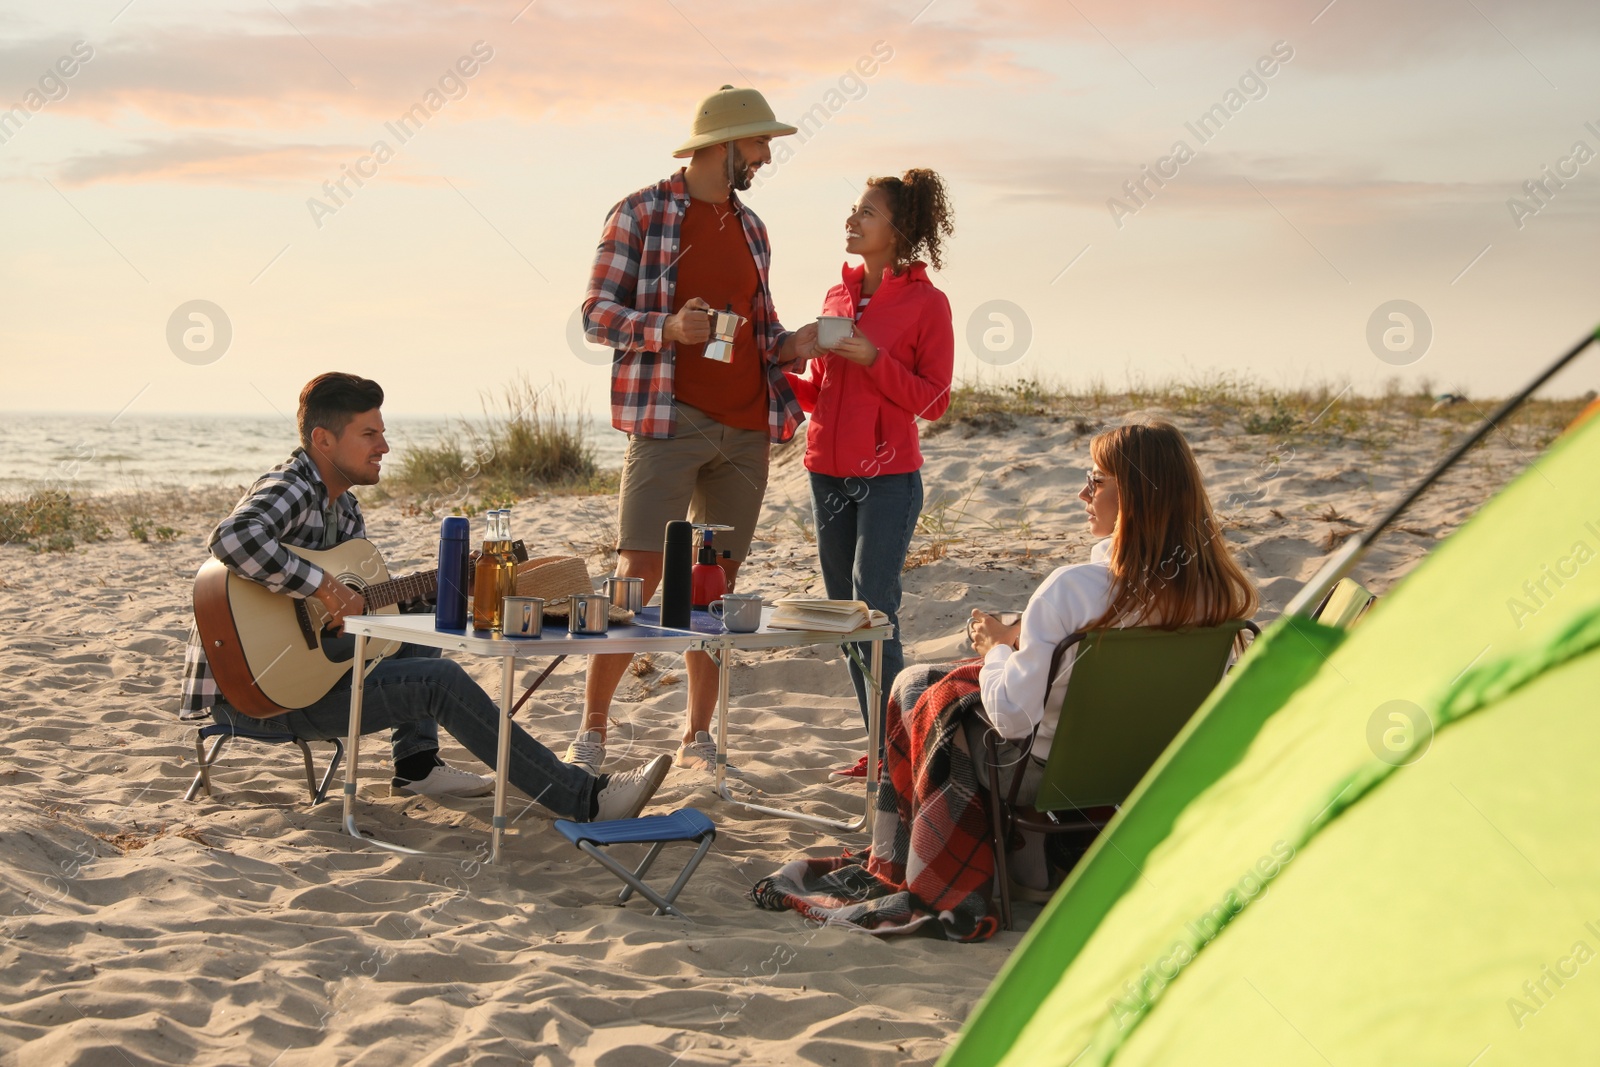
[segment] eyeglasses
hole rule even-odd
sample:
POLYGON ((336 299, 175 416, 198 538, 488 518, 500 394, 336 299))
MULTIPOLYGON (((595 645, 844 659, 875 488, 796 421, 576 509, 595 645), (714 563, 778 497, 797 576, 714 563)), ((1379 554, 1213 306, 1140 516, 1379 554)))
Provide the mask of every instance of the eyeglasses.
POLYGON ((1108 476, 1101 474, 1097 475, 1094 471, 1090 470, 1085 472, 1086 478, 1084 489, 1088 494, 1093 495, 1097 492, 1100 486, 1106 481, 1108 476))

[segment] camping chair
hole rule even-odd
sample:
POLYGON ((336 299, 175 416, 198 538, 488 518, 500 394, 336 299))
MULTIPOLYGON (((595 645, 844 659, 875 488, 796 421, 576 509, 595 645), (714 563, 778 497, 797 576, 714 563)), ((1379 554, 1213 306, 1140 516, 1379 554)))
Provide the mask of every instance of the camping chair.
POLYGON ((714 822, 698 809, 684 808, 670 814, 586 823, 556 820, 554 826, 557 831, 626 884, 616 903, 622 907, 635 890, 656 906, 655 916, 667 913, 680 918, 687 918, 672 904, 715 841, 716 832, 714 822), (644 883, 644 879, 665 845, 672 842, 698 842, 698 847, 667 891, 659 893, 644 883), (641 864, 631 871, 603 851, 614 844, 646 844, 651 845, 641 864))
POLYGON ((991 729, 985 739, 996 874, 1003 926, 1011 929, 1011 905, 1006 853, 1015 831, 1021 828, 1045 834, 1077 834, 1091 839, 1102 830, 1125 799, 1222 678, 1235 644, 1244 630, 1259 635, 1259 627, 1247 620, 1234 620, 1216 627, 1168 631, 1149 628, 1106 629, 1073 634, 1058 648, 1057 658, 1076 653, 1040 788, 1032 809, 1016 803, 1030 756, 1017 763, 1008 791, 1002 793, 998 738, 991 729))
POLYGON ((329 739, 335 750, 326 772, 319 783, 315 776, 312 756, 307 741, 278 732, 271 733, 253 730, 248 727, 214 722, 200 729, 195 738, 196 755, 199 769, 185 795, 185 801, 193 801, 202 787, 208 797, 213 795, 210 780, 209 771, 229 741, 236 738, 271 744, 294 743, 298 745, 303 757, 306 780, 313 806, 324 800, 343 757, 344 747, 341 738, 329 739), (215 738, 208 752, 204 747, 204 740, 215 738))
POLYGON ((1361 620, 1378 598, 1351 578, 1340 579, 1313 612, 1311 618, 1333 628, 1348 630, 1361 620))

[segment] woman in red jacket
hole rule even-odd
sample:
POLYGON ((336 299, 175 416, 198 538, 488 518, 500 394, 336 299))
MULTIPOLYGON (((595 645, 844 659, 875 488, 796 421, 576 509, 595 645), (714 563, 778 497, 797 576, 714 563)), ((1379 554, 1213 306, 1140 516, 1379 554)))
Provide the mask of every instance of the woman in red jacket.
MULTIPOLYGON (((943 240, 954 232, 952 214, 942 180, 932 170, 912 169, 901 177, 871 178, 846 221, 846 252, 862 258, 862 266, 844 265, 842 281, 827 293, 822 314, 853 319, 853 334, 812 360, 803 374, 789 374, 794 391, 810 419, 804 463, 810 473, 820 566, 829 598, 862 600, 887 614, 898 635, 883 648, 884 699, 904 660, 898 632, 902 569, 923 501, 917 419, 936 420, 948 407, 954 350, 952 318, 948 298, 929 281, 923 257, 939 270, 943 240)), ((868 709, 867 680, 852 658, 849 668, 864 720, 868 709)), ((834 772, 849 777, 865 777, 865 757, 854 767, 834 772)))

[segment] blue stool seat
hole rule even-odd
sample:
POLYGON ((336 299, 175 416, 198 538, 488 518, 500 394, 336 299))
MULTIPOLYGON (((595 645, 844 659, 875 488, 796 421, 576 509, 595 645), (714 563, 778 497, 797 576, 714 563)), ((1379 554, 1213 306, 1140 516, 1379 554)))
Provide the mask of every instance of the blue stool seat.
POLYGON ((578 823, 568 820, 556 820, 555 829, 580 849, 600 863, 626 884, 617 901, 618 906, 624 905, 635 890, 656 906, 655 915, 666 913, 685 918, 673 903, 714 842, 716 834, 715 824, 704 812, 686 807, 670 814, 591 823, 578 823), (698 842, 698 847, 667 892, 659 894, 642 881, 666 843, 681 842, 698 842), (608 847, 623 844, 650 844, 642 864, 630 871, 604 851, 608 847))
POLYGON ((555 828, 575 846, 585 840, 601 845, 697 840, 702 834, 715 832, 715 826, 710 818, 698 809, 686 808, 669 814, 593 823, 576 823, 566 820, 557 820, 555 828))
POLYGON ((241 739, 271 744, 294 743, 301 749, 307 784, 313 805, 320 803, 326 795, 343 757, 344 747, 341 738, 330 739, 334 753, 327 770, 319 783, 315 775, 312 756, 308 744, 302 739, 280 732, 267 732, 236 724, 214 723, 200 728, 195 739, 198 771, 185 796, 185 801, 192 801, 203 787, 207 796, 213 795, 208 771, 220 756, 223 748, 230 740, 241 739), (204 740, 215 738, 208 752, 204 747, 204 740))

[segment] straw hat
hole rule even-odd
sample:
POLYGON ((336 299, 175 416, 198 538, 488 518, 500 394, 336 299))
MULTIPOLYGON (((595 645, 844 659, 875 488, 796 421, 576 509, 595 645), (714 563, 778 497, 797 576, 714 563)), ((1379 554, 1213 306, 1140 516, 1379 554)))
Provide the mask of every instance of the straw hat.
MULTIPOLYGON (((569 596, 596 592, 593 583, 582 560, 578 557, 562 556, 549 556, 529 560, 518 565, 515 595, 538 597, 545 599, 545 612, 546 616, 566 617, 570 612, 569 596)), ((634 613, 612 604, 607 615, 612 622, 627 623, 633 621, 634 613)))
POLYGON ((705 98, 696 109, 693 127, 693 136, 674 152, 674 158, 689 157, 697 149, 744 138, 764 135, 785 136, 797 133, 796 127, 778 122, 771 108, 757 90, 724 85, 719 91, 705 98))

